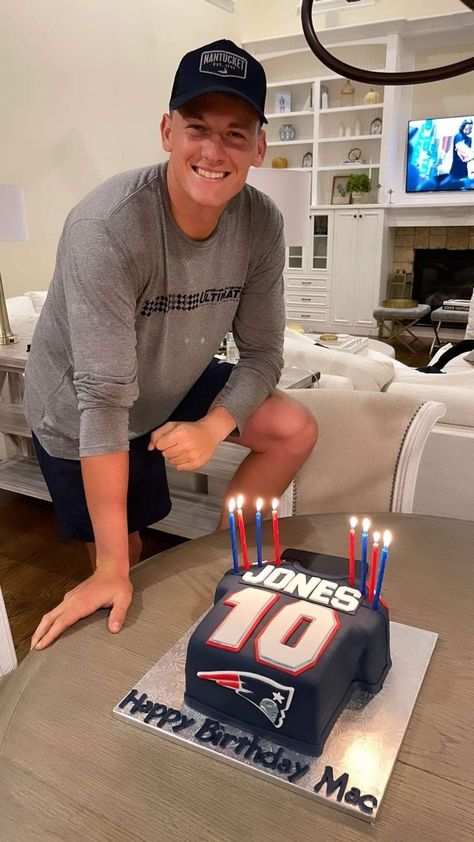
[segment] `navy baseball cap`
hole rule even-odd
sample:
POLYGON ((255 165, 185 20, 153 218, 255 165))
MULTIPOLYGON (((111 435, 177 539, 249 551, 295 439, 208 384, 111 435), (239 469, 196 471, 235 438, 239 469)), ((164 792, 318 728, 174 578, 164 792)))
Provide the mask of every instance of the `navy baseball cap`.
POLYGON ((264 112, 266 92, 266 79, 263 67, 253 56, 229 40, 218 40, 188 53, 182 58, 175 76, 169 105, 171 110, 177 109, 188 102, 204 94, 214 92, 225 93, 239 97, 249 103, 257 112, 262 122, 267 122, 264 112))

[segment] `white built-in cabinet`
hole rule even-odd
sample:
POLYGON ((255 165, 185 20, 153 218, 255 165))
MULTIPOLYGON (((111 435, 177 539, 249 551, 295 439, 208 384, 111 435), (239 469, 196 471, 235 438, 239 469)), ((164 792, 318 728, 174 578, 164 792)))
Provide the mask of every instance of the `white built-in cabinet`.
POLYGON ((332 272, 330 317, 330 325, 342 333, 370 333, 373 326, 373 310, 380 303, 382 264, 382 248, 384 228, 384 210, 364 209, 360 207, 334 212, 334 239, 338 246, 334 253, 332 272))
MULTIPOLYGON (((352 93, 347 94, 347 80, 330 71, 315 58, 302 35, 264 40, 246 45, 262 62, 267 73, 268 89, 266 104, 268 150, 263 166, 271 167, 275 158, 285 158, 289 169, 299 169, 310 162, 312 175, 311 204, 303 246, 288 246, 285 273, 286 322, 304 327, 307 332, 336 332, 375 335, 377 331, 372 312, 385 296, 386 268, 382 255, 384 242, 384 209, 394 183, 396 134, 390 129, 409 119, 410 98, 398 88, 352 82, 352 93), (366 173, 372 181, 372 190, 360 204, 350 204, 350 197, 335 190, 339 184, 343 193, 346 180, 350 173, 366 173), (291 140, 281 128, 291 123, 291 140), (283 108, 289 103, 290 111, 279 111, 283 108)), ((386 34, 379 28, 373 37, 361 38, 360 27, 357 39, 344 40, 341 32, 325 33, 331 52, 346 62, 376 70, 396 70, 401 48, 397 33, 386 34)))
POLYGON ((371 335, 376 330, 372 314, 383 294, 384 274, 383 247, 386 230, 385 212, 382 208, 355 206, 350 205, 346 208, 318 213, 311 213, 307 246, 288 248, 285 276, 285 292, 287 323, 305 327, 306 332, 321 332, 325 331, 371 335))
POLYGON ((331 210, 320 213, 311 213, 306 234, 306 245, 287 248, 285 279, 285 295, 287 319, 288 323, 302 325, 310 332, 317 332, 322 329, 329 319, 333 230, 333 214, 331 210))

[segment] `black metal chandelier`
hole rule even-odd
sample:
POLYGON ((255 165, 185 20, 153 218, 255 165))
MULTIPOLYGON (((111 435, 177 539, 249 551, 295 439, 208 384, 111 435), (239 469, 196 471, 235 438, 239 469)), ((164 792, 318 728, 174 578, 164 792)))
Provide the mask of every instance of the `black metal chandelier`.
MULTIPOLYGON (((320 42, 313 27, 312 14, 314 0, 302 0, 301 18, 304 35, 311 50, 321 62, 340 75, 353 80, 370 84, 393 85, 410 85, 438 81, 466 73, 474 70, 474 57, 440 67, 404 72, 395 72, 375 71, 353 67, 332 55, 320 42)), ((474 11, 474 0, 460 0, 465 6, 474 11)))

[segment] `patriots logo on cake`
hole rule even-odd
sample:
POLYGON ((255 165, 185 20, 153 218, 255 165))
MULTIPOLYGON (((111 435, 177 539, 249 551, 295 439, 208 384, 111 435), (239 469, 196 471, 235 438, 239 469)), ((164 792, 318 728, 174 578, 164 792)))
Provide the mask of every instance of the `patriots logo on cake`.
POLYGON ((215 671, 207 672, 201 671, 196 674, 201 679, 213 681, 219 685, 233 691, 261 710, 264 715, 269 719, 276 728, 280 728, 283 724, 286 714, 293 700, 294 688, 286 686, 257 674, 246 672, 224 671, 215 671))

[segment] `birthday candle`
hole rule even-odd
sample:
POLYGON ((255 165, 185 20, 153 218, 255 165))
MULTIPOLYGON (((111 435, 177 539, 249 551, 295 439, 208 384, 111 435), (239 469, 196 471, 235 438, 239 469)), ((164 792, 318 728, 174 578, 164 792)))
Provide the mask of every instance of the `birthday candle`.
POLYGON ((361 572, 360 585, 359 589, 362 595, 365 595, 366 587, 367 569, 368 567, 367 562, 368 540, 368 531, 370 527, 370 520, 367 518, 363 518, 362 525, 363 530, 362 535, 361 560, 361 572))
POLYGON ((356 517, 351 517, 350 521, 349 544, 349 584, 352 588, 355 584, 355 527, 357 526, 358 520, 356 517))
POLYGON ((383 546, 380 558, 380 563, 375 592, 372 609, 377 609, 378 607, 385 570, 386 564, 388 557, 389 546, 391 541, 391 534, 388 530, 384 532, 383 539, 383 546))
POLYGON ((278 500, 273 498, 272 505, 272 514, 273 536, 275 554, 274 559, 274 563, 277 567, 281 565, 280 548, 279 536, 278 515, 277 513, 278 500))
POLYGON ((235 519, 234 511, 235 507, 235 501, 233 497, 229 501, 229 522, 231 543, 233 562, 233 569, 234 573, 239 573, 239 568, 238 555, 236 534, 235 519))
POLYGON ((263 567, 262 546, 261 519, 261 509, 263 505, 263 500, 260 498, 258 498, 256 504, 256 536, 257 558, 257 563, 258 567, 263 567))
POLYGON ((373 602, 374 594, 377 568, 379 547, 380 537, 380 532, 375 531, 373 534, 373 542, 371 560, 370 570, 369 589, 369 601, 373 602))
POLYGON ((242 508, 243 502, 243 496, 239 495, 237 498, 237 520, 239 531, 240 541, 242 550, 243 560, 243 566, 245 570, 250 570, 250 564, 247 547, 245 529, 243 518, 242 508))

